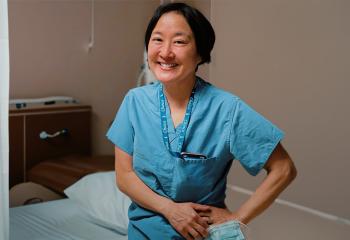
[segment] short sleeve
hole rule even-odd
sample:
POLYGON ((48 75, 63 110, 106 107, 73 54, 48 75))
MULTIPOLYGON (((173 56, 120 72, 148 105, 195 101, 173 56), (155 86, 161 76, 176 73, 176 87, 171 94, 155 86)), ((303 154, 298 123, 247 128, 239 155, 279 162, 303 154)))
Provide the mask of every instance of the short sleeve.
POLYGON ((115 145, 127 153, 132 156, 133 154, 134 131, 130 117, 130 113, 129 112, 131 103, 130 98, 130 94, 127 94, 124 99, 119 109, 113 122, 106 135, 109 140, 115 145))
POLYGON ((285 135, 282 131, 240 99, 237 99, 232 110, 232 114, 229 140, 230 146, 230 151, 236 159, 238 159, 247 172, 253 176, 257 175, 264 166, 269 157, 277 145, 285 135))

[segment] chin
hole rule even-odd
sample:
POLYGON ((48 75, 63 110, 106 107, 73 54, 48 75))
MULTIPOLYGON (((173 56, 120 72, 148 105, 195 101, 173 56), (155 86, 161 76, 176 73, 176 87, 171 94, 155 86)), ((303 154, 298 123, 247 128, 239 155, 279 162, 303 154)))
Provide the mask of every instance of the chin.
POLYGON ((172 83, 176 82, 176 79, 162 78, 157 78, 160 82, 164 84, 168 83, 172 83))
POLYGON ((177 76, 166 76, 169 74, 154 74, 157 80, 158 79, 160 82, 165 83, 169 83, 176 82, 178 78, 177 76))

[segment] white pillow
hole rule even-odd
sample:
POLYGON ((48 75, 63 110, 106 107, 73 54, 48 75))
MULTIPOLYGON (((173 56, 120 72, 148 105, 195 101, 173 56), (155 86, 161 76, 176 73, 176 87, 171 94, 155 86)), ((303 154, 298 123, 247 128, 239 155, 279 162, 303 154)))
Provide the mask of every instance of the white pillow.
POLYGON ((109 172, 101 172, 87 175, 69 187, 64 190, 64 193, 71 199, 81 206, 84 211, 87 212, 92 221, 105 227, 113 229, 123 234, 127 234, 128 222, 128 209, 131 203, 131 200, 119 190, 116 184, 114 170, 109 172))

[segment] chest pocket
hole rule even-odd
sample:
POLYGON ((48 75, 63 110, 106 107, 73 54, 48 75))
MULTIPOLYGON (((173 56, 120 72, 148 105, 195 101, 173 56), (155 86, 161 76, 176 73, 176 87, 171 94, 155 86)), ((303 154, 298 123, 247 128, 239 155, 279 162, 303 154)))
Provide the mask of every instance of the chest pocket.
POLYGON ((197 202, 204 198, 210 193, 215 186, 219 174, 217 168, 215 168, 217 157, 211 157, 213 158, 201 159, 187 158, 183 159, 179 158, 173 159, 175 160, 175 164, 173 172, 172 191, 172 196, 176 201, 185 202, 189 201, 193 202, 197 202))

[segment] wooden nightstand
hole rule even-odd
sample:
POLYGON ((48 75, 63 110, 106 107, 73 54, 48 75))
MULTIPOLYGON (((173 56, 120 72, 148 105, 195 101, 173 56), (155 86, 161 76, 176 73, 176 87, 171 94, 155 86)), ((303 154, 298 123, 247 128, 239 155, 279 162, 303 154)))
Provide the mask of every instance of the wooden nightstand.
POLYGON ((59 105, 48 105, 30 106, 20 109, 11 108, 9 115, 10 157, 9 165, 10 177, 10 188, 19 183, 28 181, 27 175, 29 170, 41 162, 50 159, 62 157, 75 154, 90 156, 91 152, 91 107, 86 105, 74 104, 63 104, 59 105), (57 136, 44 139, 41 137, 43 132, 51 134, 62 132, 63 129, 66 133, 57 136))
POLYGON ((73 104, 35 105, 19 109, 11 108, 9 116, 10 146, 10 160, 9 164, 10 176, 10 198, 11 206, 16 206, 28 203, 32 203, 57 199, 65 197, 63 190, 73 184, 84 176, 91 173, 102 171, 109 171, 114 170, 114 156, 91 156, 91 107, 87 105, 73 104))

